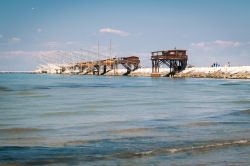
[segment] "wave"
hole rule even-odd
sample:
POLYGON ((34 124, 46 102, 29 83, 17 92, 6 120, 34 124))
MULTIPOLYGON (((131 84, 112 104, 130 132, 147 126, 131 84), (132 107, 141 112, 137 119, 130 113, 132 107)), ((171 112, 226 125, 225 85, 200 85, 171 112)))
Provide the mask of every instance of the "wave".
POLYGON ((145 157, 158 155, 165 154, 187 153, 189 152, 196 153, 202 152, 219 149, 223 148, 227 148, 237 146, 249 146, 250 144, 250 140, 246 139, 244 139, 240 140, 222 141, 216 142, 200 145, 195 146, 179 147, 174 147, 160 148, 146 151, 138 152, 128 152, 124 153, 114 154, 113 157, 122 158, 128 158, 145 157))
POLYGON ((69 112, 65 111, 61 111, 59 112, 49 112, 42 114, 45 116, 66 116, 69 115, 67 116, 72 115, 78 115, 82 113, 75 111, 69 112))
POLYGON ((236 101, 232 101, 232 103, 241 104, 249 104, 250 102, 250 100, 238 100, 236 101))
POLYGON ((18 131, 18 133, 25 132, 34 132, 41 131, 44 129, 34 128, 0 128, 0 132, 13 132, 17 133, 18 131))
MULTIPOLYGON (((186 125, 184 125, 184 127, 188 127, 192 128, 199 127, 206 127, 218 125, 239 125, 250 124, 250 122, 248 121, 225 121, 209 122, 205 121, 203 122, 198 122, 190 123, 186 125)), ((250 112, 249 113, 250 115, 250 112)))
POLYGON ((250 115, 250 109, 244 109, 246 110, 235 111, 228 114, 228 115, 237 116, 241 116, 250 115))
POLYGON ((63 146, 77 146, 85 144, 89 144, 101 142, 103 140, 73 140, 75 141, 70 141, 63 143, 63 146))
POLYGON ((250 116, 250 109, 245 110, 241 111, 242 114, 249 114, 250 116))
POLYGON ((125 137, 110 139, 93 139, 79 140, 75 140, 64 142, 60 145, 63 146, 80 146, 84 144, 93 144, 98 143, 102 144, 108 142, 118 143, 131 141, 136 142, 138 140, 140 140, 146 137, 141 136, 138 136, 136 137, 125 137))
POLYGON ((150 130, 150 128, 131 128, 127 129, 115 130, 110 131, 113 133, 116 134, 122 134, 137 133, 142 133, 150 130))
POLYGON ((23 96, 32 96, 36 95, 36 93, 29 91, 20 91, 16 93, 16 95, 23 96))
POLYGON ((13 91, 7 87, 3 86, 0 86, 0 92, 3 91, 13 91))
MULTIPOLYGON (((161 147, 145 151, 135 152, 127 151, 129 152, 123 152, 110 154, 104 157, 107 159, 110 158, 110 159, 115 158, 130 158, 145 157, 166 154, 187 153, 199 153, 213 150, 225 148, 236 147, 249 146, 250 144, 250 139, 241 139, 239 140, 234 140, 214 141, 205 142, 197 143, 192 144, 194 145, 189 146, 185 146, 177 147, 179 146, 173 147, 161 147)), ((105 140, 77 140, 75 141, 70 141, 66 143, 64 143, 64 146, 72 146, 83 144, 88 144, 102 142, 105 140)), ((92 157, 96 159, 99 157, 95 158, 94 156, 92 157)))
POLYGON ((184 126, 187 127, 201 127, 212 126, 220 124, 217 122, 203 121, 199 121, 201 122, 196 122, 190 123, 184 126))
POLYGON ((225 86, 229 86, 242 85, 239 83, 222 83, 224 84, 219 84, 225 86))
MULTIPOLYGON (((219 149, 237 147, 237 148, 241 147, 245 147, 250 145, 250 139, 241 139, 237 140, 228 140, 220 141, 198 142, 194 143, 189 146, 184 146, 162 147, 150 149, 144 151, 140 150, 137 151, 129 149, 119 149, 119 147, 114 149, 110 148, 110 150, 106 148, 105 149, 101 149, 97 151, 93 150, 87 151, 89 146, 82 146, 87 149, 83 149, 78 147, 79 146, 74 147, 75 144, 96 143, 100 142, 105 140, 75 141, 71 141, 66 144, 70 146, 60 147, 55 147, 33 146, 21 146, 23 147, 17 146, 0 146, 0 151, 4 152, 5 150, 10 151, 23 150, 32 151, 33 149, 41 151, 46 151, 46 154, 48 154, 48 158, 43 158, 47 160, 40 160, 36 162, 44 161, 53 160, 53 163, 58 163, 53 159, 63 158, 67 158, 71 161, 75 160, 74 156, 81 156, 81 160, 88 161, 106 160, 123 159, 128 159, 158 156, 165 155, 172 155, 182 153, 202 153, 211 151, 219 149), (49 158, 55 154, 58 156, 55 158, 49 158), (64 153, 59 153, 62 152, 64 153)), ((98 149, 102 147, 98 147, 98 149)))

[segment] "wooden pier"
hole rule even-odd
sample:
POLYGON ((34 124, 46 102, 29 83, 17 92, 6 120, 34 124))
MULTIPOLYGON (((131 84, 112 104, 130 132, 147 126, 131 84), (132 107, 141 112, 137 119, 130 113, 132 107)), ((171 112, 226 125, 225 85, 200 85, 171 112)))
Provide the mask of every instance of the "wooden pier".
POLYGON ((142 73, 146 71, 142 70, 136 72, 132 72, 142 67, 141 62, 138 56, 118 57, 104 59, 98 60, 85 61, 79 60, 78 62, 63 64, 56 64, 51 67, 48 65, 49 68, 46 70, 41 70, 41 73, 65 74, 70 74, 93 75, 122 75, 121 70, 118 70, 119 65, 126 69, 126 71, 123 70, 123 75, 143 75, 155 77, 159 77, 163 75, 168 76, 172 76, 177 73, 185 69, 187 65, 188 55, 186 54, 187 50, 174 49, 172 50, 168 50, 158 51, 152 52, 151 58, 152 64, 152 74, 148 70, 146 73, 142 73), (160 68, 165 64, 171 71, 167 74, 165 69, 160 71, 160 68))
POLYGON ((117 73, 118 65, 121 65, 127 69, 127 72, 123 75, 127 75, 133 71, 134 71, 140 67, 140 61, 139 57, 135 56, 128 56, 130 57, 125 57, 113 58, 102 60, 95 61, 81 62, 73 66, 74 69, 78 69, 79 70, 81 74, 87 74, 91 73, 94 75, 103 75, 112 70, 114 71, 114 75, 118 74, 117 73))
POLYGON ((116 63, 117 65, 120 64, 127 69, 127 72, 124 74, 122 75, 127 75, 131 73, 133 71, 134 71, 140 67, 140 62, 139 57, 135 56, 132 56, 128 57, 122 57, 117 59, 116 63))
POLYGON ((170 69, 170 73, 166 76, 173 76, 174 74, 183 70, 186 68, 187 64, 188 57, 186 53, 186 50, 179 50, 176 49, 172 50, 167 50, 152 52, 151 60, 152 62, 152 72, 151 76, 154 77, 159 77, 160 75, 160 74, 159 70, 161 65, 167 65, 170 69))

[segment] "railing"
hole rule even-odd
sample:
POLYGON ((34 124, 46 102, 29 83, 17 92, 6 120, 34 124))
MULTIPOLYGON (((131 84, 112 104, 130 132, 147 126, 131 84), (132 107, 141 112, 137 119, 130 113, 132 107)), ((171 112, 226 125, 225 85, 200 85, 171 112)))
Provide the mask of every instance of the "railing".
POLYGON ((156 55, 152 55, 154 56, 151 56, 151 60, 158 60, 156 59, 161 60, 184 60, 188 59, 188 56, 186 55, 158 55, 160 56, 156 55))

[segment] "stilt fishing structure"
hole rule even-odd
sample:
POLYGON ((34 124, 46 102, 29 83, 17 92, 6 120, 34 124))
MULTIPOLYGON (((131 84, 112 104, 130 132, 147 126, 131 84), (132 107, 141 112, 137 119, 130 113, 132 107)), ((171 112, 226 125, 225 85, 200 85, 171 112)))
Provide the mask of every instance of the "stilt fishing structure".
POLYGON ((112 44, 110 39, 109 54, 100 54, 99 42, 98 40, 97 47, 97 51, 93 51, 81 48, 80 51, 75 51, 71 52, 61 51, 52 52, 51 55, 41 55, 39 59, 43 62, 40 65, 40 69, 37 70, 38 73, 64 74, 77 74, 88 75, 86 74, 95 75, 104 75, 112 70, 113 71, 112 75, 119 75, 118 66, 121 65, 128 70, 122 75, 129 75, 131 72, 136 70, 141 67, 139 57, 135 56, 121 57, 116 57, 112 56, 112 44), (100 59, 100 57, 107 57, 104 59, 100 59))
POLYGON ((185 50, 178 49, 158 51, 152 52, 151 58, 152 64, 152 73, 151 70, 144 69, 132 72, 142 67, 141 62, 138 56, 118 57, 112 56, 111 43, 111 39, 110 41, 109 54, 104 52, 100 53, 99 44, 99 40, 98 42, 96 51, 81 48, 80 51, 74 51, 70 52, 64 51, 54 51, 44 55, 39 56, 42 62, 39 66, 41 67, 35 72, 39 73, 62 74, 70 74, 93 75, 129 75, 134 76, 139 75, 157 77, 164 75, 170 77, 186 68, 187 64, 188 57, 185 50), (168 69, 164 68, 164 69, 160 71, 160 67, 165 65, 171 70, 168 74, 168 69), (119 65, 125 68, 126 70, 119 68, 118 69, 119 65))
POLYGON ((135 56, 131 56, 129 57, 125 57, 113 58, 102 60, 95 61, 91 62, 81 62, 75 65, 74 68, 76 69, 77 67, 80 71, 80 73, 85 74, 91 73, 94 75, 103 75, 112 70, 114 71, 114 75, 117 73, 118 65, 120 65, 124 66, 127 70, 127 72, 123 75, 127 75, 133 71, 134 71, 140 67, 140 62, 139 57, 135 56))
MULTIPOLYGON (((127 75, 131 73, 131 71, 134 71, 140 67, 140 62, 139 57, 135 56, 130 56, 128 57, 121 57, 117 58, 115 57, 102 60, 90 61, 84 62, 80 62, 73 66, 74 71, 75 70, 79 70, 79 73, 83 74, 87 74, 91 73, 94 75, 103 75, 112 70, 114 71, 114 75, 117 75, 118 65, 120 65, 124 66, 127 70, 127 72, 122 75, 127 75)), ((109 55, 110 53, 109 57, 112 57, 111 41, 110 39, 109 55)), ((97 58, 99 59, 99 42, 98 40, 97 58)))
POLYGON ((166 65, 170 68, 170 70, 169 74, 166 75, 172 77, 174 74, 183 70, 186 68, 187 64, 188 57, 186 53, 186 50, 181 50, 175 49, 173 50, 167 50, 152 52, 151 60, 152 62, 152 72, 151 76, 154 77, 159 77, 160 75, 159 70, 160 66, 165 64, 166 65))

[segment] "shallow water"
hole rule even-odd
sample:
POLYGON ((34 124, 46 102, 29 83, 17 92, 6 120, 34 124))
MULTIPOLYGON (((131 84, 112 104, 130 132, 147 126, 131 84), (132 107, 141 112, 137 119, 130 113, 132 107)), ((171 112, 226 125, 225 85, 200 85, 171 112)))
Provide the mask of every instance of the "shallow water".
POLYGON ((84 76, 41 75, 27 74, 0 74, 0 164, 33 165, 167 165, 250 165, 250 80, 186 79, 153 78, 143 77, 118 77, 84 76))

